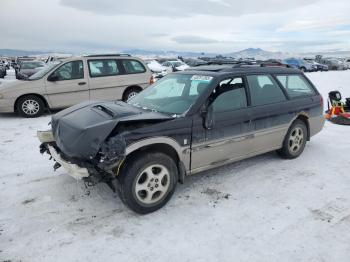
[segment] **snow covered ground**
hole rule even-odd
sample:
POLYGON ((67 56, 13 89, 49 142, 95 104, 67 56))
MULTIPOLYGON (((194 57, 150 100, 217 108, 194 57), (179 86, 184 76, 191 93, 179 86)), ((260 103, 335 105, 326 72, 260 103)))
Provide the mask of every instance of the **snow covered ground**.
MULTIPOLYGON (((0 261, 113 261, 231 261, 327 261, 348 262, 350 257, 350 127, 333 125, 327 122, 323 131, 312 139, 299 159, 282 161, 275 153, 269 153, 187 178, 184 185, 178 185, 176 192, 166 207, 150 215, 141 216, 129 211, 106 185, 102 184, 88 190, 79 182, 66 175, 63 169, 53 171, 51 161, 39 154, 36 133, 37 129, 46 129, 50 118, 46 116, 35 119, 24 119, 12 114, 0 114, 0 261)), ((338 89, 350 98, 350 71, 307 74, 326 98, 328 91, 338 89)))

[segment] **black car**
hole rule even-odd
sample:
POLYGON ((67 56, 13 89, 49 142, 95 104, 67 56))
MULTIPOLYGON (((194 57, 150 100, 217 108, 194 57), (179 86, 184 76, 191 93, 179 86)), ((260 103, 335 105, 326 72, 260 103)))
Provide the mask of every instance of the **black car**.
POLYGON ((303 151, 306 143, 310 138, 321 130, 324 124, 323 111, 323 99, 314 86, 299 69, 275 67, 237 67, 237 65, 222 65, 220 66, 200 66, 187 71, 169 74, 143 91, 126 103, 120 101, 110 102, 86 102, 62 111, 52 117, 51 130, 37 133, 41 143, 41 153, 48 152, 56 162, 54 168, 64 167, 69 174, 77 179, 82 179, 90 186, 102 181, 108 183, 112 189, 116 188, 123 202, 137 213, 149 213, 161 208, 171 197, 178 181, 183 183, 186 176, 249 157, 275 150, 284 158, 297 158, 303 151))

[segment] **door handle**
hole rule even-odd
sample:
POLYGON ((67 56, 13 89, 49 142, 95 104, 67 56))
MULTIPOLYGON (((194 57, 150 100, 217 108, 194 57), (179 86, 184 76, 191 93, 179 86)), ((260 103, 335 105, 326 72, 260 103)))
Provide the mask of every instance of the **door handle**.
POLYGON ((85 82, 79 82, 78 85, 85 85, 87 83, 85 82))

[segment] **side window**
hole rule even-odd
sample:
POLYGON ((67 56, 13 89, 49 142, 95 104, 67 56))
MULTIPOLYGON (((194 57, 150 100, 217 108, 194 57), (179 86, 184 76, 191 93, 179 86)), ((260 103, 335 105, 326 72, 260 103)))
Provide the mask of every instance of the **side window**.
POLYGON ((214 112, 222 112, 236 110, 242 108, 247 107, 247 101, 245 89, 245 86, 241 77, 233 78, 221 81, 218 87, 216 87, 215 92, 211 95, 215 98, 212 104, 214 112))
POLYGON ((122 63, 126 73, 132 74, 137 73, 144 73, 146 70, 144 66, 138 61, 137 60, 125 59, 126 60, 122 60, 122 63))
POLYGON ((256 106, 268 104, 281 102, 287 100, 283 92, 279 86, 273 78, 269 75, 248 75, 247 78, 249 86, 250 93, 252 106, 256 106))
POLYGON ((313 95, 316 93, 304 77, 300 75, 278 75, 277 78, 285 89, 291 98, 303 96, 313 95))
POLYGON ((55 70, 53 74, 56 76, 57 76, 57 81, 69 80, 80 79, 84 78, 84 73, 83 62, 81 61, 74 61, 66 63, 65 64, 61 66, 56 70, 55 70))
POLYGON ((116 60, 110 59, 102 59, 98 60, 90 60, 88 61, 89 69, 90 76, 93 77, 112 76, 120 74, 119 73, 119 71, 116 60))

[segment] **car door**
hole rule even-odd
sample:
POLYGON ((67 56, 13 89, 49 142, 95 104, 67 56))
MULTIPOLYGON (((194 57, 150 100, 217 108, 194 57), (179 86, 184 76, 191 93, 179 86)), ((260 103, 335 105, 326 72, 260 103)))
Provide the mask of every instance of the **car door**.
POLYGON ((122 71, 119 64, 115 58, 103 58, 99 59, 90 59, 87 61, 89 70, 89 76, 90 100, 114 100, 121 99, 123 94, 124 88, 127 84, 125 76, 123 76, 122 71))
POLYGON ((250 152, 249 140, 252 138, 249 134, 250 128, 250 108, 248 108, 247 89, 243 77, 234 77, 222 80, 210 96, 207 102, 209 105, 207 111, 212 112, 213 120, 213 124, 211 128, 204 127, 203 115, 194 115, 193 128, 191 164, 191 169, 195 172, 203 170, 223 164, 237 159, 242 158, 250 152))
POLYGON ((64 63, 48 76, 45 82, 46 94, 52 108, 62 108, 71 106, 81 102, 89 100, 89 93, 87 76, 84 72, 84 64, 83 60, 75 60, 64 63))
POLYGON ((290 106, 287 101, 286 94, 272 76, 268 74, 260 74, 258 75, 247 75, 247 83, 248 83, 251 100, 251 107, 252 111, 251 126, 253 138, 252 139, 252 150, 251 154, 257 154, 270 151, 281 147, 285 135, 288 129, 288 125, 295 113, 291 111, 290 106))

